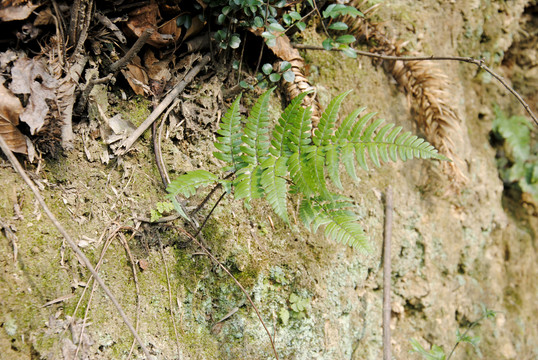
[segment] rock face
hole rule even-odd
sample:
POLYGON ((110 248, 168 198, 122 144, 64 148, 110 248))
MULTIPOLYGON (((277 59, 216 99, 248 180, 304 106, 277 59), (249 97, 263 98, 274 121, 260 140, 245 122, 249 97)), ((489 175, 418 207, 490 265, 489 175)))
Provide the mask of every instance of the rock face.
MULTIPOLYGON (((212 253, 229 268, 249 292, 275 340, 280 359, 380 359, 382 355, 382 249, 384 212, 382 194, 390 183, 394 192, 394 216, 392 246, 392 346, 395 359, 420 358, 409 354, 411 337, 428 349, 434 343, 449 352, 456 342, 456 330, 463 331, 482 315, 483 307, 499 311, 494 320, 485 320, 471 332, 482 339, 476 350, 470 344, 459 344, 453 359, 538 359, 536 236, 538 221, 534 205, 503 186, 489 141, 495 103, 510 114, 526 114, 517 101, 487 74, 470 65, 450 62, 439 65, 453 82, 452 97, 464 129, 458 152, 466 167, 468 181, 459 193, 452 190, 439 162, 415 161, 385 165, 376 171, 362 172, 359 184, 344 176, 345 194, 355 200, 374 251, 366 255, 308 232, 298 221, 287 227, 260 201, 247 210, 238 202, 223 200, 203 233, 212 253)), ((120 166, 110 167, 87 161, 82 140, 78 140, 75 151, 66 158, 44 164, 40 182, 47 200, 96 264, 103 246, 110 243, 100 272, 134 321, 139 316, 139 333, 157 358, 206 359, 267 359, 273 356, 268 336, 243 294, 218 266, 170 228, 140 225, 132 219, 147 215, 164 196, 148 142, 137 144, 138 153, 125 158, 120 166), (138 265, 136 287, 121 236, 127 239, 133 258, 138 265), (121 225, 138 227, 137 237, 131 228, 117 229, 121 225)), ((0 237, 0 353, 11 359, 71 357, 80 342, 79 357, 95 359, 126 358, 133 340, 101 290, 95 290, 84 336, 79 335, 91 287, 82 295, 88 276, 75 257, 62 247, 62 240, 35 204, 31 194, 9 167, 1 167, 0 174, 5 190, 0 195, 0 218, 14 226, 16 239, 0 237), (14 263, 12 242, 18 245, 18 261, 14 263), (83 295, 82 308, 75 312, 78 300, 83 295)), ((390 37, 407 42, 410 50, 425 54, 470 56, 484 59, 497 72, 514 80, 517 89, 530 98, 536 94, 536 51, 521 34, 521 29, 536 36, 536 1, 406 1, 400 0, 383 3, 374 15, 390 37)), ((355 89, 343 104, 343 115, 362 105, 408 130, 417 131, 407 99, 389 75, 366 59, 350 60, 337 53, 305 53, 322 103, 347 89, 355 89)), ((216 166, 211 157, 213 124, 196 124, 189 118, 180 139, 163 144, 163 155, 173 173, 216 166), (197 126, 204 130, 188 139, 186 134, 197 126)), ((200 86, 207 99, 218 86, 216 78, 200 86)), ((322 43, 321 35, 306 31, 305 36, 309 43, 322 43)), ((196 108, 191 97, 182 108, 196 108)), ((276 98, 273 104, 275 115, 281 108, 276 98)))

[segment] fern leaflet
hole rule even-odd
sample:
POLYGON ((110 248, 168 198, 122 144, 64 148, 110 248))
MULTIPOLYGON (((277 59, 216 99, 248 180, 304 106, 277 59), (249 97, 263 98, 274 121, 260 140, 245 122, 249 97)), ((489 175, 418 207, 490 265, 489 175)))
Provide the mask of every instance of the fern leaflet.
POLYGON ((240 148, 242 132, 241 123, 241 119, 239 109, 241 95, 239 95, 226 112, 223 117, 217 132, 220 136, 215 143, 215 147, 220 151, 212 153, 215 157, 229 164, 221 170, 226 171, 236 171, 241 167, 240 162, 240 148))
POLYGON ((286 181, 284 177, 287 173, 287 166, 286 164, 288 159, 284 157, 276 158, 272 156, 262 163, 262 167, 264 168, 261 179, 261 184, 265 192, 267 200, 272 207, 276 214, 280 216, 286 223, 289 223, 287 211, 287 194, 286 181))
POLYGON ((244 127, 244 134, 242 137, 243 144, 240 148, 243 153, 243 160, 248 164, 260 165, 267 157, 269 150, 269 138, 268 134, 269 130, 269 116, 268 111, 270 95, 275 90, 274 86, 273 88, 264 93, 256 102, 252 109, 250 114, 244 127))
POLYGON ((238 171, 238 175, 234 182, 235 192, 235 199, 245 199, 245 203, 248 204, 252 199, 261 198, 263 195, 263 189, 261 183, 262 170, 260 165, 255 165, 251 164, 246 167, 238 171))
MULTIPOLYGON (((301 107, 301 103, 304 98, 309 92, 304 92, 294 98, 281 115, 276 126, 275 127, 272 134, 271 146, 269 150, 271 154, 278 158, 279 157, 292 155, 288 146, 289 139, 288 138, 288 133, 294 128, 295 122, 300 115, 305 116, 305 109, 301 107)), ((309 114, 307 118, 310 118, 309 114)))
POLYGON ((173 180, 167 187, 167 192, 173 197, 180 194, 188 198, 196 193, 196 189, 201 186, 206 186, 216 182, 219 178, 215 175, 205 170, 195 170, 182 175, 173 180))
POLYGON ((316 146, 321 146, 328 145, 330 140, 333 136, 334 128, 335 124, 341 104, 346 96, 352 91, 350 90, 339 95, 332 100, 326 109, 322 114, 318 127, 314 132, 313 141, 316 146))

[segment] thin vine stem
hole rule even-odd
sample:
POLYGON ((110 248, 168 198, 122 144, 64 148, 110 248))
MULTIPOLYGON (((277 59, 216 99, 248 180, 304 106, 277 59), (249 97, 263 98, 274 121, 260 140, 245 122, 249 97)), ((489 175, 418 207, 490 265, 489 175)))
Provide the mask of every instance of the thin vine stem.
MULTIPOLYGON (((484 59, 475 59, 470 57, 448 56, 397 56, 374 53, 353 49, 358 55, 385 60, 398 61, 453 61, 464 62, 473 64, 489 73, 491 75, 498 81, 511 93, 515 96, 531 117, 536 125, 538 125, 538 118, 532 111, 530 107, 516 90, 515 90, 508 84, 504 78, 495 72, 485 64, 484 59)), ((326 49, 321 46, 292 43, 292 46, 298 49, 311 50, 321 50, 326 51, 326 49)), ((341 51, 340 49, 334 48, 330 51, 341 51)))
POLYGON ((470 324, 470 325, 466 330, 460 337, 456 343, 447 357, 447 360, 449 360, 452 356, 458 346, 462 341, 459 339, 465 338, 469 331, 477 325, 483 320, 488 317, 487 312, 484 315, 477 320, 470 324))
MULTIPOLYGON (((180 231, 188 237, 193 241, 224 271, 229 275, 245 295, 256 313, 258 318, 262 324, 270 340, 272 348, 274 354, 276 359, 279 360, 278 354, 275 345, 274 340, 270 332, 262 318, 259 312, 252 299, 246 290, 231 272, 214 256, 212 254, 196 237, 192 235, 181 227, 175 227, 180 231)), ((200 229, 204 226, 202 225, 200 229)))

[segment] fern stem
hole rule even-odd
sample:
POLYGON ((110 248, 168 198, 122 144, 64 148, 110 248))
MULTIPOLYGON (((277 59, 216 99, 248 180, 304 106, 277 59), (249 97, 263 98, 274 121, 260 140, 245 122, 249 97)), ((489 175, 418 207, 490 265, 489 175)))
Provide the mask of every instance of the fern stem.
MULTIPOLYGON (((190 215, 193 216, 197 213, 202 209, 212 196, 222 185, 223 184, 219 183, 217 185, 213 187, 213 188, 197 207, 196 209, 192 211, 190 215)), ((224 177, 223 180, 227 180, 235 174, 235 172, 233 172, 224 177)))
POLYGON ((226 195, 226 191, 224 191, 216 202, 213 206, 209 213, 204 219, 204 220, 201 225, 197 230, 194 236, 197 237, 201 232, 208 220, 220 202, 224 197, 226 195))

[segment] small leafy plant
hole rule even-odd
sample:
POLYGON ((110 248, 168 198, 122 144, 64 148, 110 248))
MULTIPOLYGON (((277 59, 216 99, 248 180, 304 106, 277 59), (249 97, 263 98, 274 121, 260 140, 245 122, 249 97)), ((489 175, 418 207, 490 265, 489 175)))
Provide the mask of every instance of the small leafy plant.
POLYGON ((163 201, 165 202, 157 202, 156 207, 156 209, 151 209, 150 213, 151 217, 149 221, 154 222, 162 218, 163 214, 170 212, 174 210, 174 206, 171 202, 167 201, 163 201))
POLYGON ((508 117, 502 112, 498 106, 494 106, 495 116, 493 123, 492 135, 495 142, 502 143, 503 151, 503 156, 498 156, 497 163, 501 177, 506 184, 510 186, 516 186, 522 191, 531 194, 537 202, 538 200, 538 159, 537 148, 532 146, 532 138, 531 133, 532 125, 526 117, 522 116, 514 116, 508 117))
POLYGON ((187 198, 195 194, 197 188, 214 184, 220 184, 237 199, 243 199, 247 206, 253 199, 265 198, 275 212, 285 223, 289 224, 288 209, 288 196, 293 195, 300 199, 299 216, 303 223, 315 233, 320 226, 325 226, 325 235, 333 240, 363 250, 368 249, 367 237, 358 222, 359 216, 352 210, 355 206, 352 200, 330 191, 327 176, 339 189, 343 189, 340 177, 340 166, 341 162, 352 179, 358 179, 355 168, 355 161, 365 170, 369 169, 366 159, 368 155, 372 163, 378 167, 385 162, 417 158, 446 160, 432 145, 408 132, 401 133, 402 128, 389 124, 384 125, 381 119, 370 122, 376 113, 370 113, 358 118, 364 108, 357 109, 347 116, 340 125, 336 126, 340 106, 348 92, 341 94, 332 100, 322 115, 318 127, 312 132, 311 110, 300 105, 307 92, 294 98, 281 115, 272 132, 268 109, 273 88, 263 94, 256 102, 246 120, 241 118, 239 107, 241 95, 237 97, 223 117, 218 131, 219 137, 214 144, 218 151, 213 155, 224 163, 220 176, 205 170, 195 170, 180 176, 170 183, 167 188, 170 198, 179 212, 185 216, 175 198, 179 194, 187 198))
POLYGON ((450 353, 447 356, 443 348, 437 345, 433 344, 430 350, 426 350, 417 340, 412 338, 410 341, 412 348, 410 352, 414 352, 420 354, 424 360, 449 360, 452 356, 460 343, 469 343, 477 350, 480 339, 478 336, 473 336, 469 335, 470 330, 481 323, 484 319, 493 319, 496 315, 495 311, 484 308, 483 311, 483 315, 477 320, 470 324, 464 333, 461 333, 458 328, 456 332, 456 342, 450 353))
POLYGON ((306 311, 308 306, 310 302, 310 298, 305 298, 296 294, 292 293, 289 298, 289 305, 290 303, 289 310, 287 307, 283 307, 279 312, 279 316, 284 326, 287 326, 291 317, 298 320, 302 319, 306 317, 306 311))

